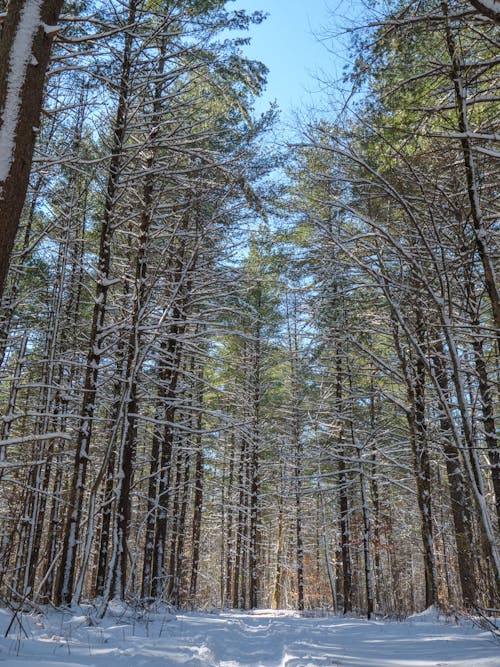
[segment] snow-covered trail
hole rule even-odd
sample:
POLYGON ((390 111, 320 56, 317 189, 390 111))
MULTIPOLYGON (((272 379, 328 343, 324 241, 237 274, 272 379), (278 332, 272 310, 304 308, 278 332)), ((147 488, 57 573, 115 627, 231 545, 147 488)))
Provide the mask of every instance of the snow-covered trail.
MULTIPOLYGON (((186 667, 500 667, 500 645, 494 642, 488 633, 482 633, 470 624, 455 625, 439 622, 433 613, 422 614, 402 623, 331 617, 305 618, 293 613, 265 611, 251 614, 232 612, 211 614, 207 613, 180 614, 175 617, 164 614, 149 615, 140 621, 123 611, 106 617, 100 626, 89 626, 84 616, 52 613, 37 619, 31 616, 22 617, 23 630, 16 621, 7 638, 0 639, 0 665, 23 667, 165 667, 182 665, 186 667)), ((0 632, 4 633, 11 616, 5 611, 0 614, 0 632)))

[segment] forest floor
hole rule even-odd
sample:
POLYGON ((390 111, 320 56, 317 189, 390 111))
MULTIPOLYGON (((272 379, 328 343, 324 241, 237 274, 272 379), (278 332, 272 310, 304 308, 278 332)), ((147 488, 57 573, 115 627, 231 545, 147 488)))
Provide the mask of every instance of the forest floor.
POLYGON ((185 667, 480 667, 500 667, 500 644, 490 633, 482 631, 469 622, 444 622, 431 610, 402 621, 372 621, 336 616, 303 616, 289 611, 227 612, 197 612, 172 614, 166 611, 141 615, 118 606, 111 606, 103 620, 97 625, 92 623, 88 608, 68 612, 45 611, 40 614, 15 614, 5 609, 0 610, 0 666, 24 667, 165 667, 181 665, 185 667))

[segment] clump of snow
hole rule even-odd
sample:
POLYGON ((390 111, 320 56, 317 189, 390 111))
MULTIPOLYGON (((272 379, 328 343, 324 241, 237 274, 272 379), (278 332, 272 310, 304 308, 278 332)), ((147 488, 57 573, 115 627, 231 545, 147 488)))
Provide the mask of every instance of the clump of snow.
POLYGON ((439 622, 439 613, 433 609, 415 615, 407 622, 373 621, 330 615, 304 616, 296 612, 264 610, 251 613, 232 611, 213 613, 208 612, 174 613, 166 606, 129 606, 112 601, 104 618, 93 624, 88 619, 95 619, 95 607, 90 605, 63 611, 42 608, 41 613, 19 613, 14 621, 12 611, 0 608, 0 664, 4 667, 183 667, 438 667, 500 667, 499 647, 488 632, 482 632, 470 623, 446 624, 439 622), (3 636, 11 624, 8 636, 3 636))
POLYGON ((430 606, 422 612, 416 613, 408 617, 408 621, 412 623, 425 622, 431 622, 435 623, 439 622, 441 615, 438 609, 434 606, 430 606))

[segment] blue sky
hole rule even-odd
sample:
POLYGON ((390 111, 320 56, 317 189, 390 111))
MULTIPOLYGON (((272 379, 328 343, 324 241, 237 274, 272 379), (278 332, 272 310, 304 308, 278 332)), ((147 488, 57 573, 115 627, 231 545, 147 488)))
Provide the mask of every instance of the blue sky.
POLYGON ((256 108, 258 112, 267 107, 268 103, 276 99, 286 121, 290 119, 293 111, 303 110, 313 104, 317 106, 324 97, 325 85, 316 78, 335 80, 340 77, 342 69, 348 58, 344 39, 330 35, 338 32, 338 27, 347 25, 356 14, 359 1, 333 0, 238 0, 227 8, 246 9, 249 13, 260 9, 270 15, 261 25, 253 26, 249 34, 252 41, 244 50, 246 56, 263 62, 269 69, 267 90, 256 108), (330 36, 325 36, 328 29, 330 36))

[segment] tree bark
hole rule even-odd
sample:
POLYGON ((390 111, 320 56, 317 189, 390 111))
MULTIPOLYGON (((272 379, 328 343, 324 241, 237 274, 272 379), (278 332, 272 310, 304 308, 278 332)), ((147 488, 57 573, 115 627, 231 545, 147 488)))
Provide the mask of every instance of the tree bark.
MULTIPOLYGON (((339 438, 339 442, 340 450, 338 458, 338 475, 340 522, 341 544, 342 576, 343 606, 343 613, 346 614, 352 611, 352 574, 350 550, 349 505, 349 501, 347 487, 348 480, 344 457, 343 446, 343 426, 339 438)), ((342 366, 341 345, 337 342, 336 351, 336 396, 337 410, 340 415, 342 411, 343 391, 342 366)))
MULTIPOLYGON (((444 409, 439 419, 443 443, 444 454, 450 492, 450 496, 457 552, 458 569, 463 599, 466 605, 474 602, 476 598, 474 582, 474 559, 471 547, 473 540, 471 513, 464 472, 461 464, 460 453, 452 439, 452 427, 448 413, 444 409)), ((440 340, 435 343, 435 350, 432 356, 437 381, 442 391, 443 399, 448 398, 449 394, 448 379, 444 359, 444 346, 440 340)))
POLYGON ((0 299, 3 292, 10 259, 27 191, 35 141, 40 121, 46 70, 48 66, 56 25, 64 0, 11 0, 7 6, 7 11, 0 35, 0 239, 0 299))
POLYGON ((491 2, 486 2, 479 0, 470 0, 470 4, 481 14, 487 17, 494 22, 500 25, 500 4, 499 0, 494 0, 494 5, 492 6, 491 2))
POLYGON ((203 416, 201 409, 203 402, 203 386, 201 377, 197 391, 197 401, 199 411, 196 422, 196 453, 194 479, 194 492, 192 528, 192 553, 191 572, 189 594, 190 603, 194 606, 197 590, 200 555, 202 513, 203 505, 204 463, 203 445, 202 438, 203 416))

